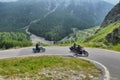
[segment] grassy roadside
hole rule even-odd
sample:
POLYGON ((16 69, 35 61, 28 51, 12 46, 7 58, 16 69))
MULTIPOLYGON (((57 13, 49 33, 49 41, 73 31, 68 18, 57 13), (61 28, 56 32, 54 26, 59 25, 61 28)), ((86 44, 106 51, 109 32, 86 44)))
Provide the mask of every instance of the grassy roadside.
POLYGON ((3 59, 0 60, 0 74, 2 77, 2 78, 10 80, 9 79, 15 80, 16 79, 23 79, 27 78, 31 80, 79 80, 96 80, 101 75, 101 71, 98 69, 92 64, 88 61, 87 61, 80 59, 70 58, 54 56, 43 56, 39 57, 35 57, 19 58, 3 59))
POLYGON ((102 43, 97 43, 93 42, 95 43, 91 42, 89 43, 81 43, 82 46, 90 48, 98 48, 105 49, 109 50, 118 51, 120 52, 120 44, 114 45, 111 44, 107 45, 106 45, 102 43))

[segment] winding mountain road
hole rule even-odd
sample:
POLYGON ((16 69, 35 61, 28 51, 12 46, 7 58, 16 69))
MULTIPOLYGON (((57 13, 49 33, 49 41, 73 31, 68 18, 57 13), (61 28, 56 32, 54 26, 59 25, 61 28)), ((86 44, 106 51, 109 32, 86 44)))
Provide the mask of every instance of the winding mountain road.
MULTIPOLYGON (((90 48, 86 48, 86 49, 89 53, 90 54, 88 58, 94 60, 95 60, 101 63, 107 67, 110 72, 111 76, 111 80, 120 80, 120 52, 111 51, 102 49, 90 48)), ((74 54, 70 53, 69 48, 70 47, 56 47, 52 46, 54 47, 44 47, 46 48, 46 52, 44 53, 39 53, 33 54, 32 51, 32 47, 18 49, 14 49, 8 50, 0 51, 0 59, 6 58, 19 57, 33 56, 48 55, 66 55, 70 56, 74 54)))

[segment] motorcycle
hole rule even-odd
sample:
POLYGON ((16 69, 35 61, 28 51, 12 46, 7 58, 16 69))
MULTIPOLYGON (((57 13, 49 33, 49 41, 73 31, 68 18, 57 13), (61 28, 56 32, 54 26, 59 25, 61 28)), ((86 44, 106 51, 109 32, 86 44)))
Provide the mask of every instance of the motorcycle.
POLYGON ((75 54, 73 55, 75 56, 84 57, 88 57, 89 55, 89 53, 83 48, 80 49, 82 50, 78 51, 74 48, 72 47, 70 47, 70 51, 75 54))
POLYGON ((41 47, 40 46, 38 51, 36 48, 33 48, 33 53, 38 53, 45 52, 45 48, 41 47))

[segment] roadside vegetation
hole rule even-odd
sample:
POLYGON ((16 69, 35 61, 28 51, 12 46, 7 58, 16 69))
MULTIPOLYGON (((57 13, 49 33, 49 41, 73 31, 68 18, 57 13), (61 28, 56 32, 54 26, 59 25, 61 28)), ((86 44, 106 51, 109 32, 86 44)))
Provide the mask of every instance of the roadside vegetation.
POLYGON ((84 42, 87 38, 93 35, 94 35, 94 34, 99 28, 99 26, 98 26, 91 28, 82 30, 74 29, 73 32, 75 32, 71 34, 62 40, 56 43, 56 45, 64 46, 73 45, 73 43, 77 43, 80 44, 84 42))
POLYGON ((63 40, 57 43, 57 45, 64 46, 73 45, 73 43, 76 43, 82 45, 80 46, 89 47, 101 48, 113 50, 120 51, 120 43, 118 42, 119 43, 114 43, 114 44, 109 42, 106 40, 106 36, 114 31, 115 29, 120 27, 120 23, 118 22, 114 22, 116 23, 113 23, 109 25, 106 27, 101 28, 97 27, 98 28, 93 28, 81 31, 77 31, 76 33, 70 35, 69 38, 63 40))
POLYGON ((28 35, 24 34, 25 33, 15 32, 0 32, 0 49, 6 49, 18 47, 25 47, 33 45, 32 44, 31 40, 29 39, 28 35))
POLYGON ((92 64, 88 61, 80 59, 66 57, 50 56, 42 56, 40 57, 35 57, 19 58, 3 59, 0 60, 0 74, 1 78, 8 80, 23 79, 38 80, 72 80, 70 79, 77 80, 98 80, 98 78, 102 75, 100 70, 98 69, 92 64))
POLYGON ((96 34, 88 38, 87 37, 87 41, 86 39, 83 45, 86 46, 91 47, 95 47, 108 49, 120 51, 120 43, 118 42, 119 43, 115 42, 117 43, 112 43, 111 41, 111 43, 106 40, 106 36, 110 33, 112 33, 115 29, 120 27, 120 23, 118 22, 113 23, 111 24, 106 27, 102 28, 100 28, 96 34))

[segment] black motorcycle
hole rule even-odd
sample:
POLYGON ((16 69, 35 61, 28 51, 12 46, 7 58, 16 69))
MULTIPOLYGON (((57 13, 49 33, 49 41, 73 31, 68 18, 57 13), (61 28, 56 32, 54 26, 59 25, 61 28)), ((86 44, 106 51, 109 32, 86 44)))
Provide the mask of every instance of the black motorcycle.
POLYGON ((45 52, 45 48, 41 47, 38 48, 40 49, 33 48, 33 53, 38 53, 45 52))
POLYGON ((70 47, 70 51, 73 53, 74 53, 75 56, 86 57, 90 56, 89 55, 89 54, 84 48, 80 48, 82 49, 78 51, 76 48, 70 47))

